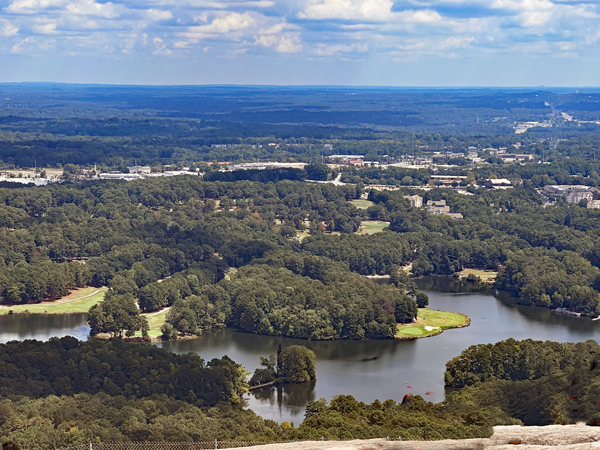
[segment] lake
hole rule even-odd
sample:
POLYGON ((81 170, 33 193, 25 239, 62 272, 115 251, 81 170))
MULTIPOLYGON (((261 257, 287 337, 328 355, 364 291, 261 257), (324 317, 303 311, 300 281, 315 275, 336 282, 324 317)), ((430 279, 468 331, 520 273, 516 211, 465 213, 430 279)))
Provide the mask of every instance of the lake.
MULTIPOLYGON (((430 296, 430 308, 464 313, 472 319, 469 327, 446 331, 438 336, 410 341, 313 341, 246 334, 227 329, 208 332, 198 339, 157 344, 173 352, 196 352, 206 360, 227 355, 253 372, 258 365, 260 357, 275 353, 279 344, 287 345, 300 344, 311 348, 317 355, 317 383, 270 388, 252 392, 248 399, 248 406, 261 416, 279 421, 290 421, 297 425, 302 421, 306 401, 322 398, 330 399, 336 394, 350 394, 362 401, 385 400, 391 398, 399 402, 406 393, 419 394, 431 401, 438 402, 444 399, 443 376, 446 362, 471 345, 481 343, 492 343, 509 338, 574 342, 597 338, 600 332, 600 322, 557 314, 548 309, 517 306, 507 294, 478 289, 468 283, 460 283, 448 278, 425 278, 414 281, 430 296), (432 391, 434 395, 426 396, 426 391, 432 391)), ((0 342, 17 339, 47 339, 52 336, 70 335, 86 340, 88 331, 83 314, 57 316, 27 315, 0 316, 0 342)))

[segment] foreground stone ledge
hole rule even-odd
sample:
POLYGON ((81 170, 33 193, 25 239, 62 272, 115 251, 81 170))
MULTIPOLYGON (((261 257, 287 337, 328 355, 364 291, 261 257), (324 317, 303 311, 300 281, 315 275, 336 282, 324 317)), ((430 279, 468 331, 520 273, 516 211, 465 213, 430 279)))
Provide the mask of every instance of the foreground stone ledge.
POLYGON ((250 447, 245 447, 254 450, 548 450, 600 450, 600 427, 592 427, 580 424, 576 425, 555 425, 539 427, 509 426, 500 426, 494 427, 494 435, 488 439, 449 440, 433 441, 389 441, 385 439, 342 441, 311 441, 265 445, 250 447))

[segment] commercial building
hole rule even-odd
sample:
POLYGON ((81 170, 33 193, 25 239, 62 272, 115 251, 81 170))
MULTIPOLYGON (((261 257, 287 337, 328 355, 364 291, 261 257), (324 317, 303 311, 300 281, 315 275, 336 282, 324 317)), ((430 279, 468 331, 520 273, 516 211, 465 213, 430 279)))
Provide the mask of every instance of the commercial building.
POLYGON ((423 203, 423 199, 421 196, 417 195, 404 195, 403 197, 409 201, 412 207, 418 208, 422 207, 423 203))
POLYGON ((445 200, 439 200, 435 201, 429 200, 426 206, 428 213, 434 215, 446 215, 451 217, 456 220, 457 219, 461 219, 463 218, 462 214, 458 213, 450 213, 450 207, 446 204, 445 200))
POLYGON ((497 154, 496 157, 500 159, 505 163, 518 162, 524 162, 533 159, 533 155, 527 154, 497 154))
POLYGON ((128 167, 129 173, 132 174, 150 174, 151 172, 151 167, 149 166, 143 166, 135 165, 137 166, 128 167))
POLYGON ((587 206, 588 209, 600 209, 600 200, 590 200, 592 201, 588 201, 587 206))
POLYGON ((456 183, 460 183, 461 182, 467 178, 466 176, 444 175, 431 175, 431 177, 430 181, 434 183, 438 182, 444 185, 451 185, 456 182, 456 183))
POLYGON ((588 202, 593 201, 593 194, 591 189, 589 186, 579 185, 548 185, 543 187, 542 194, 551 199, 556 199, 564 196, 566 202, 571 203, 578 203, 585 198, 588 202))
POLYGON ((448 214, 450 211, 450 207, 446 205, 446 204, 445 200, 441 200, 435 201, 429 200, 426 207, 429 214, 437 215, 444 214, 448 214))
POLYGON ((593 196, 592 192, 585 190, 572 190, 565 195, 565 199, 567 203, 573 203, 577 204, 582 200, 586 200, 589 202, 593 201, 593 196))

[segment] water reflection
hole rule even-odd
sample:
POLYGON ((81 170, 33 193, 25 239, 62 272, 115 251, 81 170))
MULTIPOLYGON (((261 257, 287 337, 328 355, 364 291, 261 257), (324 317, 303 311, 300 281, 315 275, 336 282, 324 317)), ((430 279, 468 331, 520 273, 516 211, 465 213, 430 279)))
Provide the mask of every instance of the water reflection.
MULTIPOLYGON (((462 329, 448 330, 436 337, 407 341, 386 340, 376 341, 313 341, 247 334, 228 329, 213 330, 194 340, 169 342, 157 344, 176 353, 196 352, 206 360, 227 355, 251 371, 258 367, 260 358, 276 352, 279 345, 287 346, 298 344, 311 348, 317 354, 317 383, 290 385, 254 391, 247 398, 248 406, 264 418, 301 423, 306 402, 323 397, 329 400, 337 394, 350 394, 365 402, 390 399, 398 401, 407 393, 423 395, 430 390, 434 393, 426 399, 436 402, 443 400, 445 395, 443 379, 445 363, 473 344, 492 343, 509 338, 574 342, 597 338, 600 322, 558 314, 548 309, 520 306, 508 294, 449 278, 432 277, 416 280, 417 285, 429 295, 431 308, 465 313, 471 318, 471 326, 462 329)), ((58 316, 30 315, 0 316, 0 342, 17 339, 47 339, 52 336, 72 335, 80 339, 87 339, 89 328, 84 324, 85 314, 58 316)))
POLYGON ((562 327, 566 328, 575 335, 587 335, 595 333, 600 323, 588 318, 579 318, 557 313, 551 309, 547 308, 534 307, 519 305, 518 300, 507 291, 499 291, 493 288, 455 279, 450 277, 423 277, 425 278, 415 280, 420 290, 441 292, 445 294, 454 294, 461 296, 472 294, 480 294, 486 296, 493 296, 499 301, 498 306, 503 311, 502 314, 511 314, 516 312, 523 316, 527 321, 540 323, 547 327, 562 327))
POLYGON ((477 284, 449 277, 425 277, 414 280, 421 291, 436 291, 448 293, 466 294, 471 293, 481 293, 485 295, 492 295, 496 291, 485 285, 477 284))
POLYGON ((298 425, 304 418, 304 412, 307 402, 315 400, 315 390, 316 382, 299 384, 272 386, 252 391, 252 396, 251 409, 260 410, 267 408, 273 411, 277 411, 280 418, 286 417, 290 421, 294 422, 298 425))
POLYGON ((0 315, 0 343, 16 340, 36 339, 45 341, 54 336, 63 337, 68 335, 73 336, 81 340, 87 340, 89 335, 89 327, 84 323, 88 314, 81 314, 48 315, 40 314, 24 314, 0 315))

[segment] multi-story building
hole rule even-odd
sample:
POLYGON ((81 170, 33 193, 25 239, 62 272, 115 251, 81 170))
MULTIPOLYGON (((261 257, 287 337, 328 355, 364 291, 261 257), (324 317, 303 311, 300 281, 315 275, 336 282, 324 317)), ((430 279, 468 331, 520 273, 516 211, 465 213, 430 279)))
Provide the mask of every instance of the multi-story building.
POLYGON ((402 196, 409 201, 412 207, 418 208, 422 207, 423 203, 423 199, 421 196, 417 195, 404 195, 406 196, 402 196))

